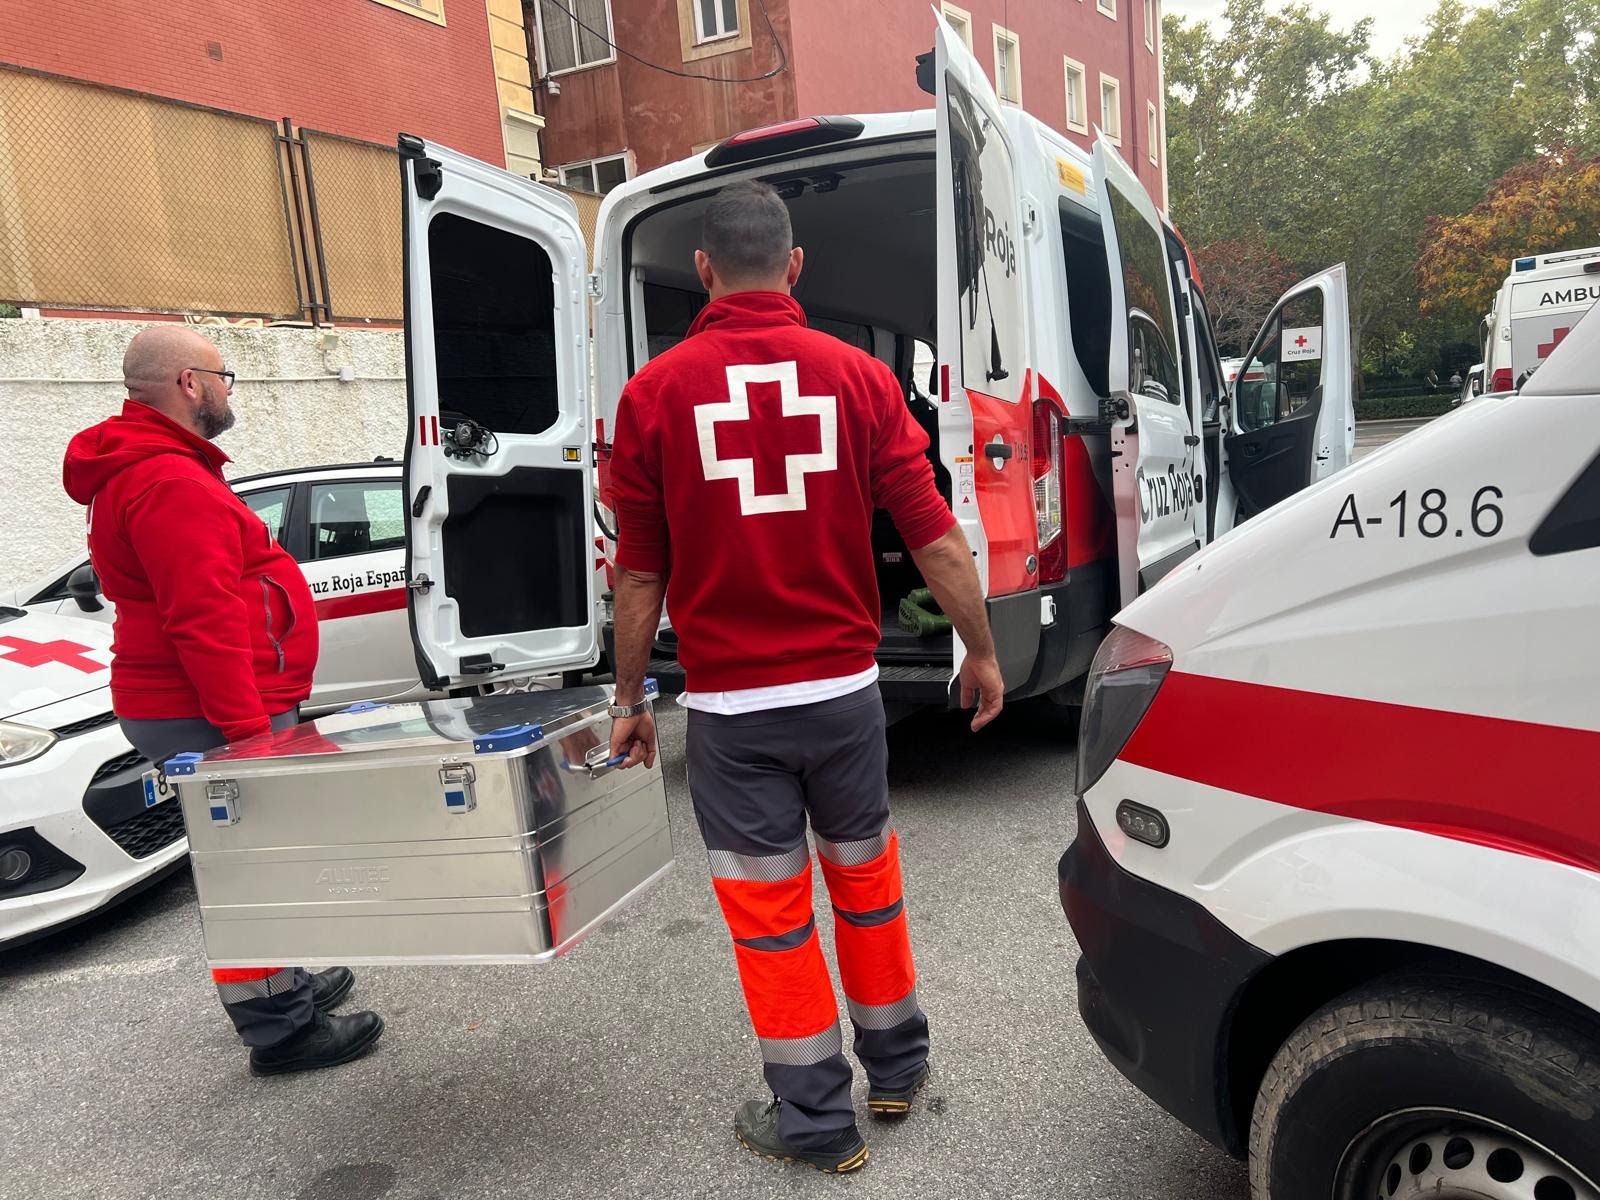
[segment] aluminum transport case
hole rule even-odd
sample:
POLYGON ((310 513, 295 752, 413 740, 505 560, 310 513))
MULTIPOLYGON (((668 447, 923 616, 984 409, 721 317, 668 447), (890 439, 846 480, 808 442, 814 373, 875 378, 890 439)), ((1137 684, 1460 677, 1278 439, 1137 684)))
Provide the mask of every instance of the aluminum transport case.
POLYGON ((557 956, 670 869, 673 859, 660 767, 619 770, 608 759, 610 727, 605 690, 594 687, 393 705, 362 704, 306 724, 204 754, 179 755, 165 764, 166 777, 178 790, 188 830, 208 959, 215 966, 544 962, 557 956))

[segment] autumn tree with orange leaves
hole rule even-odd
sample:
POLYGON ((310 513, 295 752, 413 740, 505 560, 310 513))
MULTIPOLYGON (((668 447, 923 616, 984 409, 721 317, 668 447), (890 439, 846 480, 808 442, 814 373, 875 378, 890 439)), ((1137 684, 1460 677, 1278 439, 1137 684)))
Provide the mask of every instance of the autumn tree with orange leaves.
POLYGON ((1430 218, 1421 246, 1417 269, 1417 285, 1422 312, 1473 321, 1488 310, 1515 257, 1540 253, 1554 253, 1600 244, 1600 157, 1585 157, 1566 147, 1508 170, 1493 185, 1484 200, 1462 215, 1430 218))

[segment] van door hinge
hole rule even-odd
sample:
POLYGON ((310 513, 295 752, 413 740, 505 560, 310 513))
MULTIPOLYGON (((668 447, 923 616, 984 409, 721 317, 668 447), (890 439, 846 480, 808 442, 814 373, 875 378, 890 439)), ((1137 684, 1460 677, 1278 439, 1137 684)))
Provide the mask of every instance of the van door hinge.
POLYGON ((588 295, 594 299, 599 299, 602 295, 602 277, 597 273, 592 273, 587 276, 587 281, 586 285, 588 295))
POLYGON ((420 198, 431 201, 438 193, 442 185, 442 166, 439 161, 431 158, 422 158, 417 160, 414 169, 414 178, 416 190, 420 198))
POLYGON ((1180 316, 1187 319, 1192 313, 1192 309, 1190 297, 1187 293, 1180 293, 1179 298, 1182 303, 1182 311, 1180 316))

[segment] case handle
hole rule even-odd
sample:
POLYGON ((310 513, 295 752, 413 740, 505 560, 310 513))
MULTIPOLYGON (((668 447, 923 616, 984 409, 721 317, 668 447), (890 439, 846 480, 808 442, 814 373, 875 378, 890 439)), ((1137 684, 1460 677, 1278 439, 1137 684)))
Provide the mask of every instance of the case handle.
POLYGON ((609 744, 602 743, 591 750, 582 763, 576 764, 564 761, 561 765, 562 770, 576 774, 582 774, 592 781, 622 765, 626 760, 626 754, 609 758, 609 744))

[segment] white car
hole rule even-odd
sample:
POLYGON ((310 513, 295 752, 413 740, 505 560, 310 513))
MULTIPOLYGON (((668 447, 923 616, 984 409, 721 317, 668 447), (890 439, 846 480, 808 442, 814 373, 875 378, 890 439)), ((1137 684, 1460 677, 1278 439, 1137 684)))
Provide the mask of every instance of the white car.
POLYGON ((0 945, 85 917, 157 880, 181 863, 187 851, 181 811, 170 799, 145 795, 143 775, 149 765, 127 744, 112 713, 109 692, 111 625, 81 617, 0 608, 0 945))

